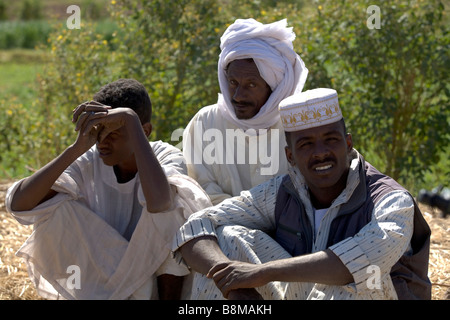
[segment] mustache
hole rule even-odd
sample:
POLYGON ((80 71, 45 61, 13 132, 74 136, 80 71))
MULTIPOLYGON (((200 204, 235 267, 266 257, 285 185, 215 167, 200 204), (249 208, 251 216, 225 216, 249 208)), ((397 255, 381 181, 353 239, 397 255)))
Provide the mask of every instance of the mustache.
POLYGON ((314 160, 310 162, 309 167, 311 168, 321 164, 330 163, 334 163, 336 162, 334 158, 332 157, 326 157, 326 158, 318 160, 314 160))
POLYGON ((254 104, 250 102, 242 101, 244 102, 237 102, 236 100, 232 99, 231 98, 231 102, 233 105, 237 105, 246 107, 250 107, 254 106, 254 104))

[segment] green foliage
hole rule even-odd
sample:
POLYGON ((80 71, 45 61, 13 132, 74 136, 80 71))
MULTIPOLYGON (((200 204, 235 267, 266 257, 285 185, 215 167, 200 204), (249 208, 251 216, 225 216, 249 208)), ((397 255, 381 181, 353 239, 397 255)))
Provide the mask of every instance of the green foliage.
MULTIPOLYGON (((320 87, 332 87, 338 90, 341 104, 356 146, 375 166, 403 182, 409 188, 418 188, 424 179, 431 181, 430 174, 439 174, 443 181, 448 181, 449 173, 447 155, 450 137, 448 133, 449 123, 449 32, 444 9, 439 1, 387 0, 379 4, 381 12, 380 29, 371 30, 365 25, 369 15, 366 11, 373 1, 317 1, 313 6, 308 2, 289 0, 280 1, 264 0, 183 0, 165 1, 124 0, 108 1, 111 18, 103 22, 86 24, 82 16, 81 30, 68 30, 58 25, 49 36, 50 63, 38 78, 39 97, 28 107, 15 100, 1 101, 7 108, 0 111, 1 148, 5 150, 0 159, 4 172, 10 165, 27 163, 36 168, 47 162, 74 141, 75 133, 70 122, 72 108, 90 98, 103 85, 120 77, 134 77, 146 86, 154 106, 152 140, 159 139, 170 142, 172 133, 176 128, 184 128, 193 115, 202 107, 216 102, 218 90, 217 71, 220 37, 228 26, 238 18, 254 18, 266 24, 286 17, 297 36, 293 46, 301 56, 310 71, 305 89, 320 87)), ((0 34, 1 45, 5 27, 0 34)))
POLYGON ((449 143, 448 129, 450 124, 448 95, 450 87, 448 81, 450 75, 449 54, 449 26, 445 22, 442 4, 438 1, 383 1, 380 5, 380 29, 369 29, 365 24, 370 15, 365 11, 373 2, 360 0, 351 2, 345 1, 321 1, 317 11, 318 21, 308 33, 308 45, 314 60, 323 65, 332 86, 340 93, 340 101, 355 138, 356 146, 365 154, 375 154, 379 157, 377 167, 403 182, 420 182, 431 165, 439 161, 439 156, 449 143))
POLYGON ((114 9, 114 14, 117 19, 122 21, 128 31, 125 35, 120 48, 122 63, 122 76, 135 78, 144 84, 148 90, 153 103, 153 139, 160 139, 169 140, 173 130, 185 126, 195 112, 203 105, 215 103, 218 91, 217 76, 217 59, 219 52, 218 47, 220 32, 225 24, 218 19, 220 9, 216 0, 186 1, 161 1, 123 1, 121 8, 117 5, 114 9))
POLYGON ((0 0, 0 21, 7 20, 7 15, 6 4, 4 0, 0 0))
POLYGON ((27 48, 31 49, 41 44, 45 44, 52 30, 51 24, 46 21, 42 20, 37 21, 0 21, 0 49, 23 48, 27 48))
POLYGON ((95 33, 93 24, 82 24, 81 30, 74 29, 70 30, 65 29, 52 35, 50 39, 51 58, 54 63, 47 65, 43 75, 39 77, 40 93, 36 112, 45 115, 49 122, 53 124, 57 130, 46 126, 42 132, 42 136, 48 149, 43 148, 40 159, 47 157, 49 148, 52 154, 59 153, 75 140, 76 136, 71 122, 72 110, 82 102, 92 99, 93 94, 101 88, 105 83, 113 81, 117 78, 115 62, 116 54, 110 50, 109 42, 99 34, 95 33))
POLYGON ((37 20, 42 18, 42 9, 41 4, 39 0, 24 0, 22 4, 22 7, 20 12, 20 16, 21 20, 37 20))

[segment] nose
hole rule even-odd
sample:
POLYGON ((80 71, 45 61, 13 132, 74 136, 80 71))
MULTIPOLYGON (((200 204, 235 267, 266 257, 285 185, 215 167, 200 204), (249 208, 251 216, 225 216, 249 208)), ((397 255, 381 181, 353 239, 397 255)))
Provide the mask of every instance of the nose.
POLYGON ((236 86, 235 91, 234 89, 233 100, 235 100, 237 102, 241 102, 245 101, 246 97, 246 92, 245 87, 244 89, 241 85, 237 85, 239 86, 236 86))
POLYGON ((327 158, 330 154, 330 150, 327 145, 319 141, 320 142, 316 142, 315 147, 313 151, 313 155, 312 155, 315 160, 323 160, 327 158))

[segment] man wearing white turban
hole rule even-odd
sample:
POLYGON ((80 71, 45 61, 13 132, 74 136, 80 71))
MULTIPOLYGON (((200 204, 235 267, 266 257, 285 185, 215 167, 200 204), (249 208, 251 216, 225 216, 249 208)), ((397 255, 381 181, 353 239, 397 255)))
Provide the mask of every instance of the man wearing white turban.
POLYGON ((229 197, 238 195, 243 190, 249 189, 277 175, 286 173, 288 165, 284 157, 285 140, 282 126, 277 108, 280 101, 293 94, 301 92, 305 83, 308 71, 299 55, 294 51, 292 42, 295 38, 292 28, 288 28, 286 19, 269 24, 263 24, 252 19, 237 19, 225 32, 221 38, 221 51, 218 64, 218 75, 221 92, 217 103, 203 108, 194 116, 184 131, 183 144, 183 151, 186 158, 189 175, 196 179, 209 195, 214 205, 229 197))

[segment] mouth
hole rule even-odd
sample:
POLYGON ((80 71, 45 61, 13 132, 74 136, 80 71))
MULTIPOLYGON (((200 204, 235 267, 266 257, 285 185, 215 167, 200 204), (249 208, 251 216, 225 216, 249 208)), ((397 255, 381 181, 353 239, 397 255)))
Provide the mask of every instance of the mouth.
POLYGON ((110 155, 111 153, 111 151, 107 149, 98 149, 98 150, 100 157, 106 157, 110 155))
POLYGON ((326 174, 330 172, 333 168, 334 167, 333 164, 329 163, 327 164, 319 164, 312 168, 315 173, 322 174, 326 174))

